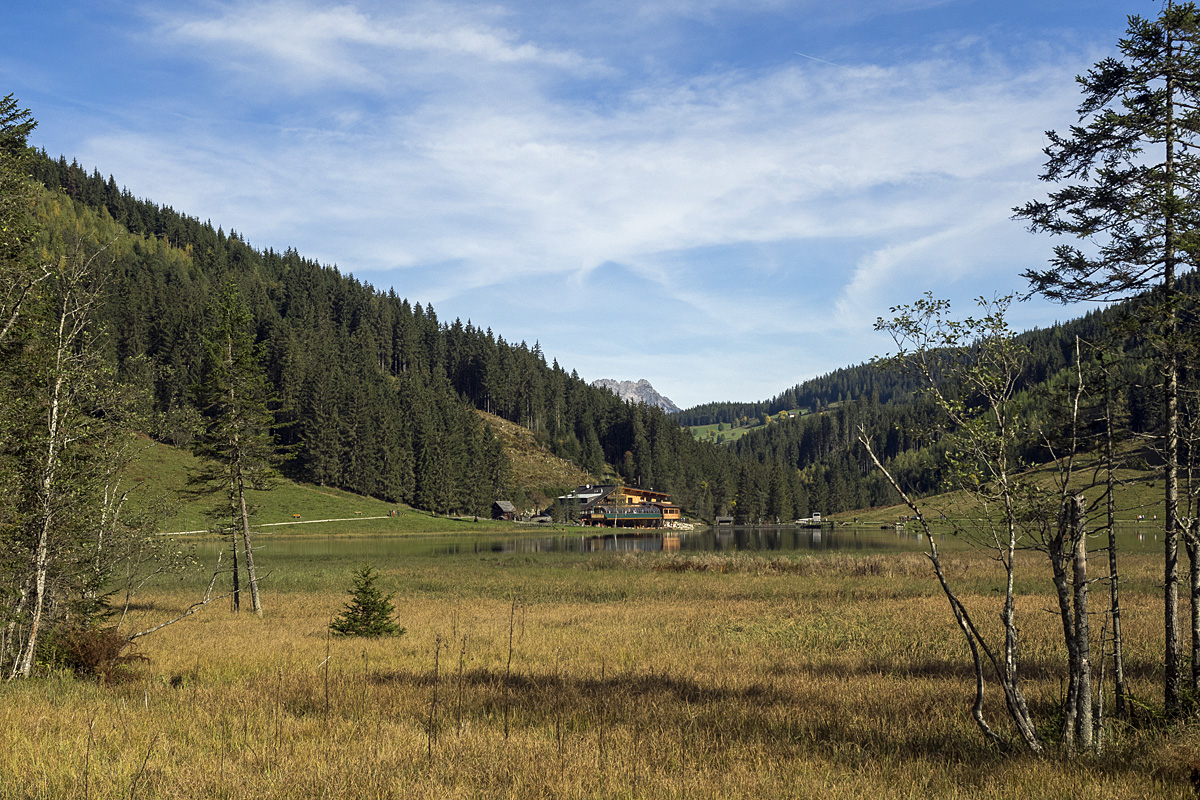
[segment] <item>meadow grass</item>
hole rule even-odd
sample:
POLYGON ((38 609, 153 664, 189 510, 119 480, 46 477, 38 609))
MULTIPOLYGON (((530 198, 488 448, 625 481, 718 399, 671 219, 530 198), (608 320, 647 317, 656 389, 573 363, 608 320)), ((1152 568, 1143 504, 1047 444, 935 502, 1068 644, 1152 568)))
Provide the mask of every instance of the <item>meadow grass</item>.
MULTIPOLYGON (((316 535, 427 533, 471 533, 511 531, 520 527, 513 524, 472 517, 458 518, 446 517, 334 488, 307 484, 280 477, 266 490, 248 490, 247 498, 254 511, 253 522, 259 534, 316 535)), ((159 505, 164 497, 170 499, 157 530, 169 533, 206 531, 213 525, 212 511, 221 501, 220 495, 192 496, 184 493, 190 476, 196 473, 202 462, 189 452, 138 436, 142 446, 127 473, 121 490, 130 489, 128 510, 140 511, 159 505)))
MULTIPOLYGON (((917 554, 779 557, 740 553, 413 557, 377 563, 384 591, 394 591, 404 637, 376 640, 330 638, 326 626, 348 598, 349 568, 336 587, 331 577, 346 565, 295 560, 278 568, 295 572, 283 588, 267 589, 264 616, 234 615, 223 604, 138 642, 147 662, 122 681, 105 684, 60 674, 0 687, 0 798, 240 797, 483 798, 805 798, 1194 797, 1188 774, 1200 751, 1200 731, 1194 726, 1108 724, 1105 754, 1074 759, 1002 754, 984 742, 970 718, 971 674, 966 648, 923 558, 917 554)), ((1057 618, 1044 581, 1031 576, 1020 600, 1026 690, 1049 738, 1065 681, 1057 618)), ((1162 636, 1154 557, 1127 558, 1126 625, 1128 669, 1136 697, 1154 706, 1162 636)), ((998 576, 984 553, 948 553, 946 570, 980 623, 997 632, 998 576)), ((134 622, 151 622, 193 601, 198 583, 192 579, 140 597, 134 622)), ((1006 734, 1001 697, 992 691, 986 713, 1006 734)), ((1027 571, 1038 570, 1037 554, 1028 554, 1027 571)))

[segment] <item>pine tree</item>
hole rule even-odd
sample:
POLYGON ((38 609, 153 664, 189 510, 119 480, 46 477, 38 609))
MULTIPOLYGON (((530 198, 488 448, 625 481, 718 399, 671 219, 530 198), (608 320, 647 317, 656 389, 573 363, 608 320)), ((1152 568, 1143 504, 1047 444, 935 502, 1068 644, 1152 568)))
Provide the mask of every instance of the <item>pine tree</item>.
POLYGON ((1192 3, 1177 6, 1169 1, 1157 19, 1130 18, 1127 36, 1119 42, 1120 58, 1109 57, 1078 79, 1085 97, 1078 110, 1080 122, 1066 137, 1051 131, 1043 180, 1061 185, 1046 201, 1035 201, 1015 209, 1017 218, 1027 220, 1031 230, 1083 239, 1088 245, 1058 244, 1049 270, 1025 272, 1035 292, 1059 301, 1121 299, 1154 290, 1154 296, 1141 317, 1144 330, 1156 341, 1163 384, 1165 483, 1164 568, 1164 706, 1169 717, 1182 711, 1181 662, 1178 595, 1179 367, 1178 321, 1183 299, 1176 283, 1181 271, 1197 266, 1200 250, 1195 233, 1200 230, 1200 101, 1200 14, 1192 3))
POLYGON ((340 615, 330 623, 330 629, 337 635, 372 637, 404 635, 406 629, 402 628, 394 621, 395 609, 391 602, 392 594, 385 595, 376 585, 378 574, 368 563, 356 571, 350 592, 351 598, 340 615))

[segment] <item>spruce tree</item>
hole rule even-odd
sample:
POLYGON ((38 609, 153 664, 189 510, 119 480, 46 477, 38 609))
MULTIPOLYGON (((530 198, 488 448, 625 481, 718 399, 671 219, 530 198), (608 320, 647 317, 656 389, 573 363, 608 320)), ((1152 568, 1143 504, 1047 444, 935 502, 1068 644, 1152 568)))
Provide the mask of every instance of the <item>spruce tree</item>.
POLYGON ((37 124, 27 109, 22 109, 11 94, 0 100, 0 345, 13 333, 23 310, 33 298, 37 286, 45 277, 45 271, 34 268, 32 242, 35 231, 31 214, 35 185, 30 178, 26 139, 37 124))
POLYGON ((262 609, 252 547, 250 521, 253 511, 247 500, 247 489, 267 487, 278 459, 272 433, 273 417, 268 405, 271 395, 270 387, 260 363, 261 349, 254 339, 251 317, 233 282, 228 280, 209 306, 210 327, 206 334, 205 377, 196 390, 198 403, 205 418, 205 429, 195 445, 196 454, 212 460, 213 466, 202 471, 195 479, 206 491, 225 495, 216 513, 227 522, 233 557, 233 606, 236 611, 240 606, 240 581, 238 561, 239 537, 244 555, 246 573, 254 611, 261 615, 262 609))
POLYGON ((372 637, 402 635, 406 629, 399 627, 394 620, 395 609, 391 602, 392 594, 385 595, 376 585, 378 574, 371 565, 367 564, 356 570, 350 595, 352 599, 345 604, 343 612, 331 622, 330 629, 337 635, 372 637))

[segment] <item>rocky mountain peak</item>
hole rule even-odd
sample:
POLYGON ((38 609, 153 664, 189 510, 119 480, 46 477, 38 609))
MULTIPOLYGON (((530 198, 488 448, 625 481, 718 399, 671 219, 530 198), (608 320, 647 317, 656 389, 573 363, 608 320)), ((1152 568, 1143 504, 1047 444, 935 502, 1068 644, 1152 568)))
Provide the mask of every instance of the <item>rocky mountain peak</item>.
POLYGON ((604 388, 612 392, 622 399, 628 402, 640 402, 660 409, 667 413, 673 413, 681 410, 670 399, 663 396, 657 392, 647 379, 641 379, 637 381, 618 381, 611 379, 599 379, 592 382, 593 386, 604 388))

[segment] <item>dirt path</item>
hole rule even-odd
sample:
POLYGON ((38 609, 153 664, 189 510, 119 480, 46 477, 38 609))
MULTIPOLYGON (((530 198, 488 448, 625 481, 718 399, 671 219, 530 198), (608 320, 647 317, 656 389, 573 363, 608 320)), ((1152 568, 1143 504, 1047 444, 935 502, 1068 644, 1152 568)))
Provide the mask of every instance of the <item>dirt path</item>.
MULTIPOLYGON (((258 528, 323 523, 330 522, 353 521, 387 519, 387 515, 381 516, 358 516, 347 518, 337 518, 313 520, 300 520, 272 523, 258 524, 253 527, 258 528)), ((209 533, 210 529, 203 529, 199 530, 195 530, 171 532, 163 532, 159 535, 189 535, 209 533)))

